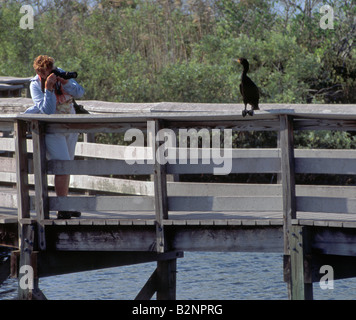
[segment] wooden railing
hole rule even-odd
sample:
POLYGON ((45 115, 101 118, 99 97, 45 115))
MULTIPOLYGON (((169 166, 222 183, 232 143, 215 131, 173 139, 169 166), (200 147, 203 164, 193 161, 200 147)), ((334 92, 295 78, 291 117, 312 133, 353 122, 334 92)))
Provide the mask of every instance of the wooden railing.
MULTIPOLYGON (((0 198, 3 207, 19 208, 19 218, 30 218, 30 210, 36 210, 38 220, 48 219, 50 211, 65 210, 100 211, 105 219, 105 212, 156 212, 156 217, 152 220, 174 219, 183 213, 211 215, 212 219, 231 217, 229 213, 243 212, 268 213, 284 213, 285 226, 298 217, 297 213, 335 213, 356 214, 355 186, 311 185, 295 185, 295 174, 356 175, 356 150, 320 150, 293 149, 293 130, 356 130, 356 116, 352 106, 308 105, 268 106, 270 110, 258 112, 254 117, 241 118, 239 105, 160 104, 129 104, 129 112, 104 113, 78 116, 8 114, 0 117, 0 132, 15 132, 15 138, 5 135, 0 140, 1 159, 0 180, 3 184, 18 184, 18 194, 3 191, 0 198), (203 127, 211 138, 212 129, 239 131, 277 131, 279 136, 276 148, 242 149, 225 148, 224 152, 231 155, 231 167, 228 174, 275 174, 274 184, 191 182, 168 181, 167 175, 214 174, 219 165, 212 162, 211 155, 213 150, 209 148, 198 148, 197 163, 191 164, 194 158, 189 158, 189 150, 196 158, 195 150, 183 149, 164 149, 175 159, 164 164, 151 158, 164 142, 154 140, 161 128, 175 133, 182 128, 196 128, 198 135, 203 127), (49 132, 81 132, 85 134, 121 132, 136 128, 147 134, 147 127, 153 123, 155 128, 144 148, 137 148, 136 153, 151 157, 142 164, 130 164, 125 154, 130 149, 126 146, 81 142, 77 144, 75 161, 47 161, 45 156, 44 133, 49 132), (95 195, 73 193, 67 198, 57 197, 50 193, 53 174, 71 174, 71 191, 96 191, 95 195), (180 162, 176 155, 186 151, 188 155, 187 164, 180 162), (140 175, 147 176, 146 181, 131 178, 140 175), (36 192, 27 196, 32 184, 36 192), (133 107, 141 112, 131 113, 133 107), (28 139, 28 133, 32 133, 32 139, 28 139), (130 178, 120 179, 122 175, 130 178)), ((120 104, 120 112, 125 111, 125 104, 120 104)))

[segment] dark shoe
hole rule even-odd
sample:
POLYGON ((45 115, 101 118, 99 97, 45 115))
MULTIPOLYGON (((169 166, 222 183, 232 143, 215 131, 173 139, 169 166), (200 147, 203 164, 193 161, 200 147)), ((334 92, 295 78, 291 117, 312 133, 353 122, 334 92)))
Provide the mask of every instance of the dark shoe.
POLYGON ((70 213, 72 217, 77 217, 78 219, 81 215, 81 212, 75 211, 70 211, 70 213))
POLYGON ((57 215, 57 219, 70 219, 71 217, 71 212, 67 211, 58 211, 57 215))

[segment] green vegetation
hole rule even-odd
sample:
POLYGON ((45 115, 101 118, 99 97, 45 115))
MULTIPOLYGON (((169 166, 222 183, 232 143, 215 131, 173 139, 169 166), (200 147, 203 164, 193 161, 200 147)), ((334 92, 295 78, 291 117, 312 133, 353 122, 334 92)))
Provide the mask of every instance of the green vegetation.
POLYGON ((251 67, 250 75, 261 90, 261 103, 356 103, 356 50, 354 45, 356 32, 356 6, 353 0, 328 0, 311 7, 309 0, 185 0, 162 0, 32 1, 0 0, 0 75, 23 76, 33 76, 32 61, 39 53, 53 56, 60 67, 78 72, 80 81, 86 89, 86 99, 129 102, 175 101, 231 103, 241 101, 238 86, 242 66, 233 63, 231 59, 243 56, 249 59, 251 67), (330 4, 334 10, 334 29, 322 29, 319 24, 323 14, 318 11, 322 4, 330 4), (19 11, 23 4, 32 5, 35 15, 33 29, 21 29, 19 23, 24 14, 19 11))
MULTIPOLYGON (((47 54, 55 57, 57 65, 69 71, 78 71, 80 83, 86 88, 85 99, 126 102, 156 102, 163 101, 229 103, 242 103, 238 87, 242 67, 231 60, 245 56, 250 62, 250 75, 261 91, 261 103, 356 103, 356 20, 356 5, 354 0, 328 0, 322 1, 296 0, 129 0, 34 1, 6 0, 0 2, 0 75, 23 76, 35 75, 31 64, 38 54, 47 54), (318 11, 323 4, 329 4, 334 10, 334 29, 324 29, 319 26, 323 14, 318 11), (19 23, 24 14, 19 11, 23 4, 31 5, 35 12, 33 29, 21 29, 19 23)), ((296 135, 296 147, 356 148, 355 138, 351 133, 315 132, 302 132, 296 135)), ((234 147, 276 147, 276 133, 247 133, 241 132, 234 135, 234 147)), ((97 135, 98 142, 123 143, 121 135, 97 135)))

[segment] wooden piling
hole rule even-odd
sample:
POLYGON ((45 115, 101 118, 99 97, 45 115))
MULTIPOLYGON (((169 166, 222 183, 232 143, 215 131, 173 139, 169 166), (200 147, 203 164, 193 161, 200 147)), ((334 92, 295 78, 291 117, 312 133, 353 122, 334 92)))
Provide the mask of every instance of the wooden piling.
POLYGON ((297 226, 292 226, 290 230, 290 280, 291 300, 313 300, 313 288, 311 278, 311 265, 308 260, 308 253, 310 256, 310 242, 308 238, 307 227, 297 226))

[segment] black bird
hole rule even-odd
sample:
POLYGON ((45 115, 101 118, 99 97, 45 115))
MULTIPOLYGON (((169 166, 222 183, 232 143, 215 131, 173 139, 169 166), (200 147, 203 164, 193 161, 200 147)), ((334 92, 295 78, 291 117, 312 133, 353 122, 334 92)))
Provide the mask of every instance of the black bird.
POLYGON ((259 90, 255 83, 247 76, 247 73, 249 69, 249 64, 246 58, 240 58, 236 60, 235 60, 243 66, 243 71, 241 76, 240 91, 241 95, 242 95, 245 108, 242 112, 243 117, 245 117, 247 113, 248 114, 252 116, 254 114, 254 110, 259 110, 259 90), (247 104, 250 104, 252 108, 248 111, 246 110, 247 106, 247 104))

